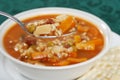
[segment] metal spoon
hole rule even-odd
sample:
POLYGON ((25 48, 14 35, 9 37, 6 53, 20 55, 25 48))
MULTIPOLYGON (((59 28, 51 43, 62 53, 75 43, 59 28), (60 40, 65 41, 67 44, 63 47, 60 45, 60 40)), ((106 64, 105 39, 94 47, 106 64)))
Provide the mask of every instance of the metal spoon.
POLYGON ((9 18, 10 19, 14 21, 20 25, 20 26, 26 33, 30 34, 32 33, 29 33, 25 27, 25 24, 19 20, 15 17, 7 13, 0 11, 0 15, 2 15, 9 18))
MULTIPOLYGON (((0 15, 2 15, 9 18, 10 19, 14 21, 19 24, 22 29, 27 33, 30 35, 31 35, 35 36, 31 33, 24 27, 27 25, 15 17, 7 13, 0 11, 0 15)), ((57 38, 59 36, 40 36, 37 38, 57 38)), ((72 34, 76 32, 72 32, 67 34, 61 35, 63 36, 67 36, 72 34)))

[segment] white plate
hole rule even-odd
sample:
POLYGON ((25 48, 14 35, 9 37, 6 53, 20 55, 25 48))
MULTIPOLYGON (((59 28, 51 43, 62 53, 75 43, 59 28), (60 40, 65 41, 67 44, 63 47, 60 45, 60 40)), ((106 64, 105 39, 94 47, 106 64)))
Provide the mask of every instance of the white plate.
MULTIPOLYGON (((31 80, 29 79, 24 77, 20 74, 18 73, 16 68, 14 67, 10 61, 0 54, 0 80, 31 80)), ((111 48, 116 46, 120 46, 120 36, 117 34, 113 32, 112 33, 111 37, 112 36, 111 48)))

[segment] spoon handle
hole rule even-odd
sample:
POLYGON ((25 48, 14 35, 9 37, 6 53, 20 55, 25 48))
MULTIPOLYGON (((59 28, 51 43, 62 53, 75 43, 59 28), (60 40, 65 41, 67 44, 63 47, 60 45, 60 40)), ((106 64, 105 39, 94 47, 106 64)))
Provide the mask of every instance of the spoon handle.
POLYGON ((15 17, 7 13, 0 11, 0 15, 2 15, 18 23, 22 28, 22 29, 26 31, 25 26, 24 28, 25 24, 23 23, 15 17))
MULTIPOLYGON (((25 24, 15 17, 7 13, 0 11, 0 15, 2 15, 14 21, 20 25, 20 26, 24 31, 30 35, 34 35, 32 34, 30 32, 29 33, 25 27, 25 24)), ((57 38, 57 36, 39 36, 39 38, 57 38)), ((73 33, 70 33, 62 35, 63 36, 67 36, 72 34, 76 32, 71 32, 73 33)))

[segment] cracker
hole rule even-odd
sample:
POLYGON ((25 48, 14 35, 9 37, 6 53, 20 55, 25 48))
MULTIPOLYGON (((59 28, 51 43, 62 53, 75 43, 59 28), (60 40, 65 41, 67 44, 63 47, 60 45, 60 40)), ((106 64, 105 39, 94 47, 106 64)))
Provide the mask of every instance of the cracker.
POLYGON ((119 47, 115 47, 110 49, 107 53, 107 54, 103 56, 100 60, 97 61, 92 69, 83 76, 77 79, 78 80, 120 80, 120 45, 119 47))

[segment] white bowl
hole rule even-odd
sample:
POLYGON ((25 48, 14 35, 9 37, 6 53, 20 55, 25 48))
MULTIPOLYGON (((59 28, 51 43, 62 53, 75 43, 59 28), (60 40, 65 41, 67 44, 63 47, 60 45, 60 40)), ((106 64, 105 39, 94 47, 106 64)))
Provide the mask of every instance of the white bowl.
POLYGON ((72 65, 59 67, 40 66, 36 66, 31 64, 25 63, 18 60, 9 55, 4 48, 3 42, 3 38, 6 32, 11 26, 14 22, 10 20, 9 19, 2 23, 0 27, 0 37, 1 35, 0 42, 0 50, 2 54, 12 61, 20 73, 29 78, 35 80, 71 80, 83 75, 85 73, 92 67, 96 60, 103 56, 109 48, 110 46, 110 31, 111 33, 109 26, 103 21, 97 17, 89 13, 79 10, 72 9, 66 8, 60 8, 53 7, 49 8, 40 8, 27 11, 20 13, 14 16, 22 20, 23 20, 32 16, 47 14, 68 14, 79 17, 88 21, 96 25, 101 32, 103 34, 105 43, 103 49, 98 55, 91 59, 84 62, 72 65))

